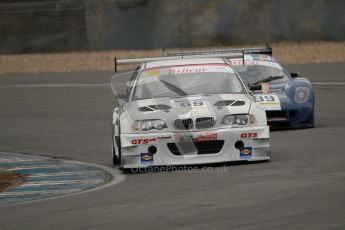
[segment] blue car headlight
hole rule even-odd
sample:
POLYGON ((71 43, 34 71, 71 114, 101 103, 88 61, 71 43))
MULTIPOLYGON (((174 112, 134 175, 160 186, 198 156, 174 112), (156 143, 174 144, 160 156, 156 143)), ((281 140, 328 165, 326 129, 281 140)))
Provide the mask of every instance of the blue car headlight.
POLYGON ((308 99, 310 92, 309 88, 307 87, 297 87, 295 90, 295 102, 298 103, 305 103, 308 99))
POLYGON ((132 131, 147 131, 152 129, 161 130, 165 128, 167 128, 166 122, 160 119, 151 119, 149 120, 139 120, 135 121, 132 125, 132 131))

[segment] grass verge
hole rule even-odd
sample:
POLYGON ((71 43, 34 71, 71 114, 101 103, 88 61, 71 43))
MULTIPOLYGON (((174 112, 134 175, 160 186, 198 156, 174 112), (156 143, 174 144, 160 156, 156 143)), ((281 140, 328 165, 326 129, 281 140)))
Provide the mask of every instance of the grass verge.
POLYGON ((24 181, 24 177, 21 175, 15 172, 7 171, 0 171, 0 193, 5 191, 9 188, 11 188, 19 185, 23 183, 24 181))

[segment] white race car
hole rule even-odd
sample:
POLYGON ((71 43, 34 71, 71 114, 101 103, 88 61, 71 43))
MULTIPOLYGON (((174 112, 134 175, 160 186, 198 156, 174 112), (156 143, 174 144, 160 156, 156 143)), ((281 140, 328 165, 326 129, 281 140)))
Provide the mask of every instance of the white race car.
MULTIPOLYGON (((119 64, 141 63, 127 84, 126 98, 121 100, 118 107, 113 110, 112 124, 113 134, 113 163, 124 168, 139 168, 151 166, 189 165, 235 161, 259 161, 270 160, 269 128, 266 119, 265 111, 256 106, 253 96, 248 90, 228 60, 224 57, 196 57, 197 55, 184 56, 115 60, 119 64)), ((115 94, 120 94, 116 90, 116 85, 121 83, 116 74, 112 80, 112 88, 115 94)))

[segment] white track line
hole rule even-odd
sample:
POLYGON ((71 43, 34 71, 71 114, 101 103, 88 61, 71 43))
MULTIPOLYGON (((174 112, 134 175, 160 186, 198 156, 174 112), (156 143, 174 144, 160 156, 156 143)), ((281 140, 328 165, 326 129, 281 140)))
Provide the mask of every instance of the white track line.
POLYGON ((65 172, 47 173, 38 173, 32 174, 25 176, 28 178, 41 178, 46 177, 63 176, 69 176, 88 175, 94 175, 100 172, 98 171, 79 171, 77 172, 74 171, 70 172, 65 172))
POLYGON ((1 158, 0 161, 0 163, 10 163, 25 162, 40 162, 40 160, 27 159, 13 158, 1 158))
POLYGON ((14 192, 8 192, 0 193, 0 197, 20 196, 29 195, 43 195, 48 194, 48 195, 52 194, 56 195, 60 194, 73 193, 80 191, 79 189, 68 189, 64 190, 46 190, 48 191, 42 190, 32 191, 14 192))
POLYGON ((103 179, 87 179, 83 180, 73 180, 55 181, 47 181, 31 182, 27 182, 17 187, 19 188, 30 187, 34 187, 50 185, 55 185, 80 184, 88 184, 92 183, 93 184, 97 184, 104 181, 103 179))
POLYGON ((0 167, 0 169, 3 169, 11 171, 24 170, 42 169, 53 168, 59 168, 62 166, 59 164, 42 164, 42 163, 36 166, 20 166, 14 167, 10 166, 4 167, 0 167))

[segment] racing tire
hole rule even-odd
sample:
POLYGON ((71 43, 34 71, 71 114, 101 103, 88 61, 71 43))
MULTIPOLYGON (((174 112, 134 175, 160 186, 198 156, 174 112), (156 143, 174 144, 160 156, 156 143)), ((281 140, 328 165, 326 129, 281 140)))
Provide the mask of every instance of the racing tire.
POLYGON ((112 142, 112 159, 113 165, 117 166, 120 165, 121 165, 121 143, 120 138, 118 138, 117 145, 118 156, 116 156, 116 151, 114 145, 114 138, 111 139, 113 139, 112 142))
POLYGON ((315 101, 314 99, 312 112, 310 122, 309 124, 311 128, 314 128, 315 126, 315 111, 314 113, 315 107, 315 101))
POLYGON ((311 122, 310 123, 312 128, 315 127, 315 111, 314 113, 315 107, 315 95, 313 95, 314 99, 313 102, 313 106, 312 115, 311 122))
POLYGON ((112 161, 113 165, 117 166, 118 165, 120 164, 120 160, 119 159, 116 155, 115 153, 115 149, 113 145, 112 147, 112 161))
POLYGON ((311 127, 315 127, 315 120, 314 109, 312 113, 312 118, 310 123, 311 125, 311 127))

